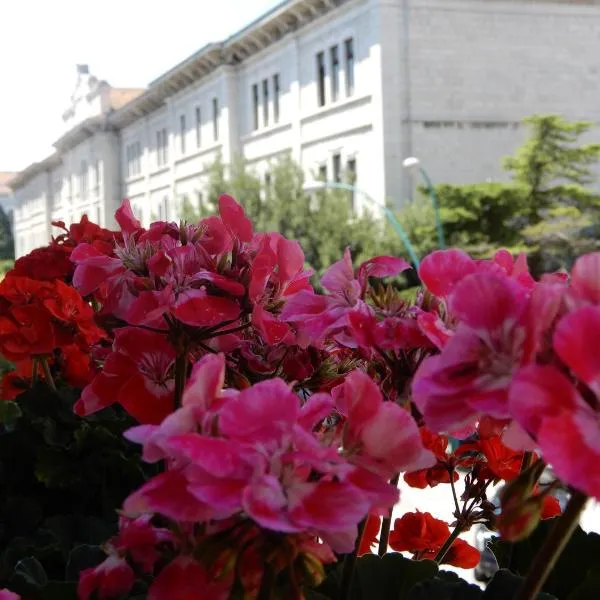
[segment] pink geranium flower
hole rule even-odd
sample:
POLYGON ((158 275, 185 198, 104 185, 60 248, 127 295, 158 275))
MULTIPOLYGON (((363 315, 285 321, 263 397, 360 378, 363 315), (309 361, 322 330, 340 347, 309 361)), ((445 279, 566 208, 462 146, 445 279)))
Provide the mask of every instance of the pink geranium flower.
POLYGON ((452 290, 448 299, 449 311, 459 324, 454 334, 443 348, 441 354, 426 359, 416 374, 412 387, 414 400, 431 430, 448 432, 474 422, 480 413, 503 419, 511 417, 508 405, 508 392, 512 379, 518 368, 529 363, 534 359, 544 335, 560 309, 562 292, 554 287, 540 284, 532 293, 511 278, 486 271, 465 276, 452 290))
POLYGON ((597 468, 600 457, 600 363, 598 353, 594 351, 600 338, 600 306, 586 306, 578 309, 562 318, 556 328, 553 339, 553 346, 558 356, 573 374, 585 387, 584 397, 576 384, 554 365, 532 365, 522 369, 516 376, 510 392, 510 409, 521 425, 536 441, 544 458, 553 468, 556 475, 564 481, 600 500, 600 474, 597 468))

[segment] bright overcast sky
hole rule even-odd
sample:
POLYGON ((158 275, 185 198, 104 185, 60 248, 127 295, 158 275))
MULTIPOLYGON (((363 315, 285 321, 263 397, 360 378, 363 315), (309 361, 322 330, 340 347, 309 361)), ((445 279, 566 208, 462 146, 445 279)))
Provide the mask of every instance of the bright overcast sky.
POLYGON ((218 41, 235 32, 281 1, 276 0, 105 0, 92 2, 88 0, 7 0, 3 3, 0 33, 0 171, 21 169, 50 153, 52 143, 60 134, 62 113, 67 107, 76 79, 75 64, 89 64, 91 73, 117 87, 145 87, 152 80, 209 42, 218 41))

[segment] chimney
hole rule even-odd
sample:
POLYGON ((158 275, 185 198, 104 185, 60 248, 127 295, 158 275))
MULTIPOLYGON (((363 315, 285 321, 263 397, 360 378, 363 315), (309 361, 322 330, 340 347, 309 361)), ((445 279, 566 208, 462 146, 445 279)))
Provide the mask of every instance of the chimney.
POLYGON ((80 75, 85 75, 89 74, 89 66, 86 64, 80 64, 76 65, 77 74, 80 75))

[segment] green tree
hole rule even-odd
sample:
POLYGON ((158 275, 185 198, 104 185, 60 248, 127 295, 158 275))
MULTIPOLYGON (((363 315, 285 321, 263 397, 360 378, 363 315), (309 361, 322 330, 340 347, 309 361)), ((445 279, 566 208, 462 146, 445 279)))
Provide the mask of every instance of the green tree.
MULTIPOLYGON (((504 159, 504 167, 511 175, 510 182, 436 186, 448 245, 462 248, 478 256, 487 256, 500 246, 516 251, 525 250, 529 253, 534 270, 539 272, 570 265, 579 254, 598 247, 599 229, 596 225, 600 210, 600 196, 590 186, 594 180, 593 168, 600 158, 600 144, 582 143, 581 137, 590 132, 592 124, 587 122, 569 122, 556 115, 531 116, 524 121, 529 128, 528 140, 512 156, 504 159)), ((435 248, 435 230, 432 210, 424 219, 412 205, 401 212, 400 218, 406 222, 412 238, 422 254, 435 248)), ((419 202, 428 204, 428 199, 424 197, 419 202)))
POLYGON ((214 209, 220 193, 228 193, 238 200, 255 224, 257 230, 279 232, 290 239, 298 240, 304 249, 307 264, 320 273, 333 262, 340 259, 346 246, 350 248, 356 262, 384 253, 401 254, 402 248, 396 235, 383 220, 375 218, 367 212, 360 215, 354 214, 350 199, 351 194, 343 190, 325 190, 316 194, 308 194, 303 190, 304 176, 302 169, 289 155, 285 155, 270 164, 270 186, 266 186, 242 159, 236 159, 228 170, 219 158, 211 167, 209 181, 209 210, 214 209))

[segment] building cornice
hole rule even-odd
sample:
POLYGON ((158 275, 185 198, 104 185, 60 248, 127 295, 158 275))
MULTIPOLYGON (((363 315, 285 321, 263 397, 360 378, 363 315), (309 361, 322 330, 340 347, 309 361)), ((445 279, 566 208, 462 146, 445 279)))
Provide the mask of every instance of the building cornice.
POLYGON ((258 19, 222 42, 207 45, 150 83, 146 91, 110 116, 110 121, 116 128, 122 128, 162 107, 167 99, 205 78, 222 66, 236 66, 285 37, 346 3, 347 0, 286 0, 258 19))
POLYGON ((67 132, 52 144, 58 151, 66 151, 76 146, 99 131, 105 131, 115 128, 108 122, 108 115, 99 115, 86 119, 67 132))
POLYGON ((25 169, 17 174, 13 179, 9 181, 8 186, 14 191, 15 191, 22 187, 35 176, 46 171, 49 171, 62 163, 58 152, 53 153, 41 161, 33 163, 25 169))

